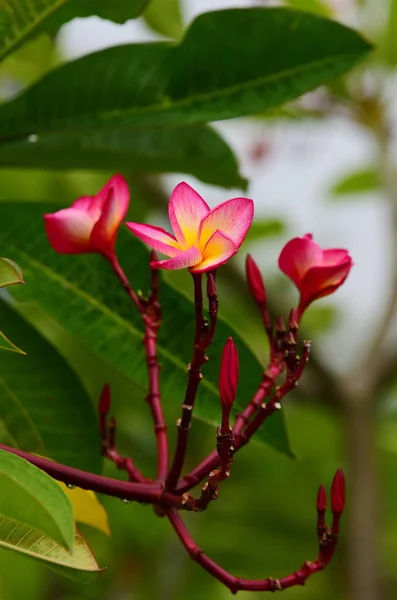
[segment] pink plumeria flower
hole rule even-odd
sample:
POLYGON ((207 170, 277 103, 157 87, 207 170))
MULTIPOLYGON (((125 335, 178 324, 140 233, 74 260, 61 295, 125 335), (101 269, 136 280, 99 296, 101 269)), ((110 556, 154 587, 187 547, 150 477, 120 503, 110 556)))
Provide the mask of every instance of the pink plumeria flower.
POLYGON ((236 254, 243 241, 252 222, 254 209, 252 200, 245 198, 235 198, 222 203, 211 210, 201 196, 186 183, 182 182, 176 186, 171 195, 168 208, 170 222, 173 230, 174 236, 159 227, 136 223, 126 223, 130 230, 140 239, 154 249, 170 257, 170 259, 153 262, 150 266, 166 269, 177 269, 188 268, 193 274, 213 270, 227 262, 230 257, 236 254))
POLYGON ((85 196, 76 200, 71 207, 49 214, 44 215, 45 227, 49 241, 54 250, 60 253, 75 254, 97 252, 102 254, 109 258, 114 255, 114 246, 118 230, 126 214, 129 203, 129 191, 127 183, 121 175, 114 175, 106 184, 96 196, 85 196))
POLYGON ((354 262, 346 249, 323 249, 313 241, 311 233, 300 238, 294 238, 285 245, 279 257, 279 267, 295 284, 300 293, 300 300, 298 312, 300 316, 308 305, 315 300, 333 293, 338 288, 344 283, 354 262))

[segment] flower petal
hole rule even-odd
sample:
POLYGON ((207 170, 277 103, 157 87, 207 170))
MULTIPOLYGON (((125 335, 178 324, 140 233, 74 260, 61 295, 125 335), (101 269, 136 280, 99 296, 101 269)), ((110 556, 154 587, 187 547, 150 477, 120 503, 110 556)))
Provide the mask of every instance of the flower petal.
POLYGON ((302 238, 294 238, 285 245, 280 254, 278 262, 280 268, 295 284, 300 290, 302 279, 308 269, 314 266, 320 266, 323 261, 323 251, 319 245, 312 241, 308 235, 302 238))
POLYGON ((192 246, 192 247, 184 251, 179 251, 179 254, 170 259, 161 261, 151 262, 151 267, 160 268, 171 270, 175 270, 193 266, 201 261, 201 254, 196 247, 192 246))
POLYGON ((174 189, 171 195, 168 208, 170 222, 175 236, 181 247, 188 248, 196 243, 201 220, 208 214, 210 208, 199 194, 190 186, 185 182, 180 182, 174 189))
POLYGON ((232 256, 237 253, 239 247, 234 244, 232 240, 225 235, 221 231, 217 231, 211 236, 202 253, 202 261, 189 271, 197 273, 212 270, 224 264, 232 256))
POLYGON ((220 204, 210 211, 209 213, 202 221, 199 234, 199 244, 200 250, 205 245, 214 233, 218 230, 222 232, 233 241, 235 246, 240 247, 245 237, 252 222, 254 211, 254 205, 253 201, 247 198, 235 198, 220 204))
POLYGON ((46 232, 50 243, 54 250, 60 253, 73 254, 95 251, 91 248, 90 241, 90 236, 94 224, 89 214, 85 211, 70 207, 51 214, 45 214, 44 219, 46 232))
POLYGON ((132 232, 135 235, 141 240, 152 248, 169 256, 173 257, 179 255, 181 252, 178 242, 167 232, 163 229, 155 226, 147 225, 131 222, 127 222, 126 225, 132 232))
POLYGON ((323 266, 328 266, 332 265, 343 264, 349 261, 351 262, 351 258, 347 250, 343 249, 327 249, 323 251, 323 260, 322 262, 323 266))
POLYGON ((301 296, 300 303, 302 310, 315 300, 331 294, 339 287, 343 284, 347 277, 353 264, 349 255, 344 264, 314 267, 307 271, 302 281, 301 290, 301 296))
POLYGON ((103 246, 109 249, 113 249, 115 239, 118 229, 126 214, 129 204, 129 190, 126 182, 121 175, 114 175, 109 181, 100 193, 102 196, 105 191, 107 196, 101 210, 100 216, 93 229, 91 236, 91 241, 93 245, 99 247, 103 246))

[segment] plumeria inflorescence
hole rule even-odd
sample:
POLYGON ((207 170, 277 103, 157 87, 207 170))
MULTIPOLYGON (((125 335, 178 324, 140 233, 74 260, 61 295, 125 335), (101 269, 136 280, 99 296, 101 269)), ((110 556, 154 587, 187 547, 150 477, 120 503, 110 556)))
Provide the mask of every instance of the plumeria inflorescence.
POLYGON ((287 323, 281 318, 274 320, 268 310, 266 289, 259 267, 251 256, 246 257, 246 275, 249 291, 260 312, 269 345, 269 360, 253 397, 245 400, 245 409, 232 416, 239 377, 238 350, 232 338, 225 340, 219 375, 220 425, 217 431, 215 450, 182 478, 196 398, 209 348, 214 340, 218 316, 217 269, 236 253, 243 242, 253 219, 253 201, 246 198, 233 198, 212 209, 188 184, 181 182, 172 193, 168 208, 173 235, 156 226, 127 222, 131 232, 153 249, 150 256, 151 290, 147 298, 135 292, 120 265, 115 250, 116 236, 129 206, 129 189, 122 175, 115 175, 97 195, 80 198, 69 208, 44 216, 46 231, 51 245, 57 252, 70 254, 96 252, 102 254, 111 265, 117 278, 141 315, 148 377, 148 391, 146 399, 152 413, 157 444, 157 475, 155 481, 145 477, 129 457, 120 456, 116 448, 116 420, 110 417, 111 395, 109 386, 104 386, 98 405, 99 427, 102 454, 128 475, 128 481, 121 481, 80 471, 9 447, 0 446, 25 458, 59 480, 88 489, 128 500, 153 504, 156 514, 167 517, 190 557, 235 593, 240 590, 257 591, 276 591, 303 584, 309 576, 323 569, 331 559, 337 543, 340 519, 345 504, 345 481, 341 469, 336 473, 331 490, 332 526, 328 528, 325 521, 327 498, 324 486, 320 486, 317 497, 317 530, 319 545, 317 558, 290 575, 280 579, 247 580, 231 575, 213 561, 195 544, 180 515, 181 510, 202 512, 217 498, 222 484, 230 475, 236 453, 250 441, 264 421, 281 408, 285 397, 299 382, 309 358, 311 343, 298 341, 301 316, 311 302, 335 291, 345 280, 353 263, 346 250, 324 250, 313 241, 310 234, 289 241, 280 254, 279 267, 297 286, 300 296, 298 307, 291 309, 287 323), (192 357, 187 369, 187 383, 180 416, 177 422, 178 434, 174 454, 170 462, 167 431, 161 404, 160 366, 157 353, 157 335, 161 324, 160 283, 158 270, 188 268, 193 280, 195 330, 192 357), (203 314, 205 297, 208 304, 209 323, 203 314), (190 491, 204 481, 197 498, 190 491), (160 261, 155 251, 171 257, 160 261), (205 295, 203 291, 203 275, 206 279, 205 295))

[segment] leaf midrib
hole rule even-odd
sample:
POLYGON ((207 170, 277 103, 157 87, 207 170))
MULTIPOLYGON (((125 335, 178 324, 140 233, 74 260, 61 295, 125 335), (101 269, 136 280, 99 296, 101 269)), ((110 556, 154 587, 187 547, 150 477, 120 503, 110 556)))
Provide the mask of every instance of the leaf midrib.
MULTIPOLYGON (((108 110, 79 113, 79 119, 78 128, 71 127, 68 121, 67 134, 92 130, 95 124, 95 130, 98 131, 98 122, 90 126, 84 126, 84 120, 96 118, 102 121, 112 121, 121 117, 125 118, 150 114, 168 110, 172 110, 185 107, 189 107, 243 91, 252 90, 261 86, 279 81, 287 77, 306 72, 333 63, 337 59, 347 59, 366 52, 360 52, 335 54, 331 57, 327 57, 273 74, 260 77, 238 84, 209 92, 203 93, 177 100, 167 97, 167 101, 156 104, 150 104, 145 107, 140 107, 122 110, 108 110)), ((23 139, 32 131, 27 132, 4 136, 0 135, 0 142, 23 139)), ((44 129, 36 128, 35 133, 42 133, 54 135, 62 135, 66 129, 52 129, 48 132, 44 129)), ((148 122, 142 125, 136 124, 131 125, 122 124, 123 131, 128 130, 132 131, 146 126, 155 127, 148 122)), ((188 121, 189 125, 206 123, 207 119, 198 121, 188 121)), ((64 117, 65 125, 70 116, 64 117)), ((171 123, 166 126, 178 126, 171 123)), ((107 129, 103 123, 103 130, 107 129)), ((163 127, 165 125, 156 125, 163 127)), ((371 50, 368 48, 367 53, 371 50)))

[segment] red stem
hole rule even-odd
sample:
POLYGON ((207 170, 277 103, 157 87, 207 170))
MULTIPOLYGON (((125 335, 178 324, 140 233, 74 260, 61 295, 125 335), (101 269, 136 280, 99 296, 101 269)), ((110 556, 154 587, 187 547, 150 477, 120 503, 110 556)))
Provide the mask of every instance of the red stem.
POLYGON ((145 329, 143 342, 145 349, 146 360, 148 372, 148 393, 146 399, 151 411, 154 423, 154 429, 157 445, 157 481, 164 482, 168 471, 168 450, 167 427, 165 423, 161 402, 160 383, 160 366, 157 355, 157 335, 161 320, 161 310, 158 300, 158 271, 152 268, 152 292, 149 301, 145 301, 139 298, 132 288, 123 270, 118 261, 115 255, 109 261, 114 271, 128 295, 141 313, 145 329))
POLYGON ((195 325, 194 348, 192 360, 188 367, 188 381, 183 404, 181 417, 177 422, 178 431, 177 436, 177 443, 171 468, 166 483, 166 488, 172 490, 176 487, 184 464, 192 416, 199 384, 202 378, 201 368, 207 359, 206 350, 212 342, 215 334, 218 304, 214 278, 214 274, 208 273, 208 283, 207 292, 209 303, 210 324, 207 330, 203 314, 202 273, 199 274, 192 274, 194 285, 195 315, 196 316, 195 325))
POLYGON ((298 585, 302 586, 309 577, 315 573, 325 568, 332 557, 337 543, 337 536, 327 533, 320 541, 318 558, 312 562, 306 561, 301 568, 292 574, 280 579, 274 579, 270 578, 255 580, 249 580, 236 577, 226 571, 206 555, 201 548, 196 545, 178 512, 174 509, 168 509, 167 515, 171 524, 179 538, 192 560, 198 563, 201 567, 227 587, 234 594, 241 590, 250 591, 280 591, 298 585))
MULTIPOLYGON (((244 428, 269 394, 274 385, 274 380, 282 371, 285 366, 281 363, 276 365, 270 366, 264 374, 257 391, 248 405, 236 418, 235 424, 233 428, 233 434, 235 438, 234 448, 235 452, 242 446, 240 436, 244 428)), ((182 493, 190 490, 203 480, 204 478, 208 477, 210 472, 214 470, 219 464, 219 457, 217 452, 213 451, 187 475, 177 483, 175 491, 182 493)))

